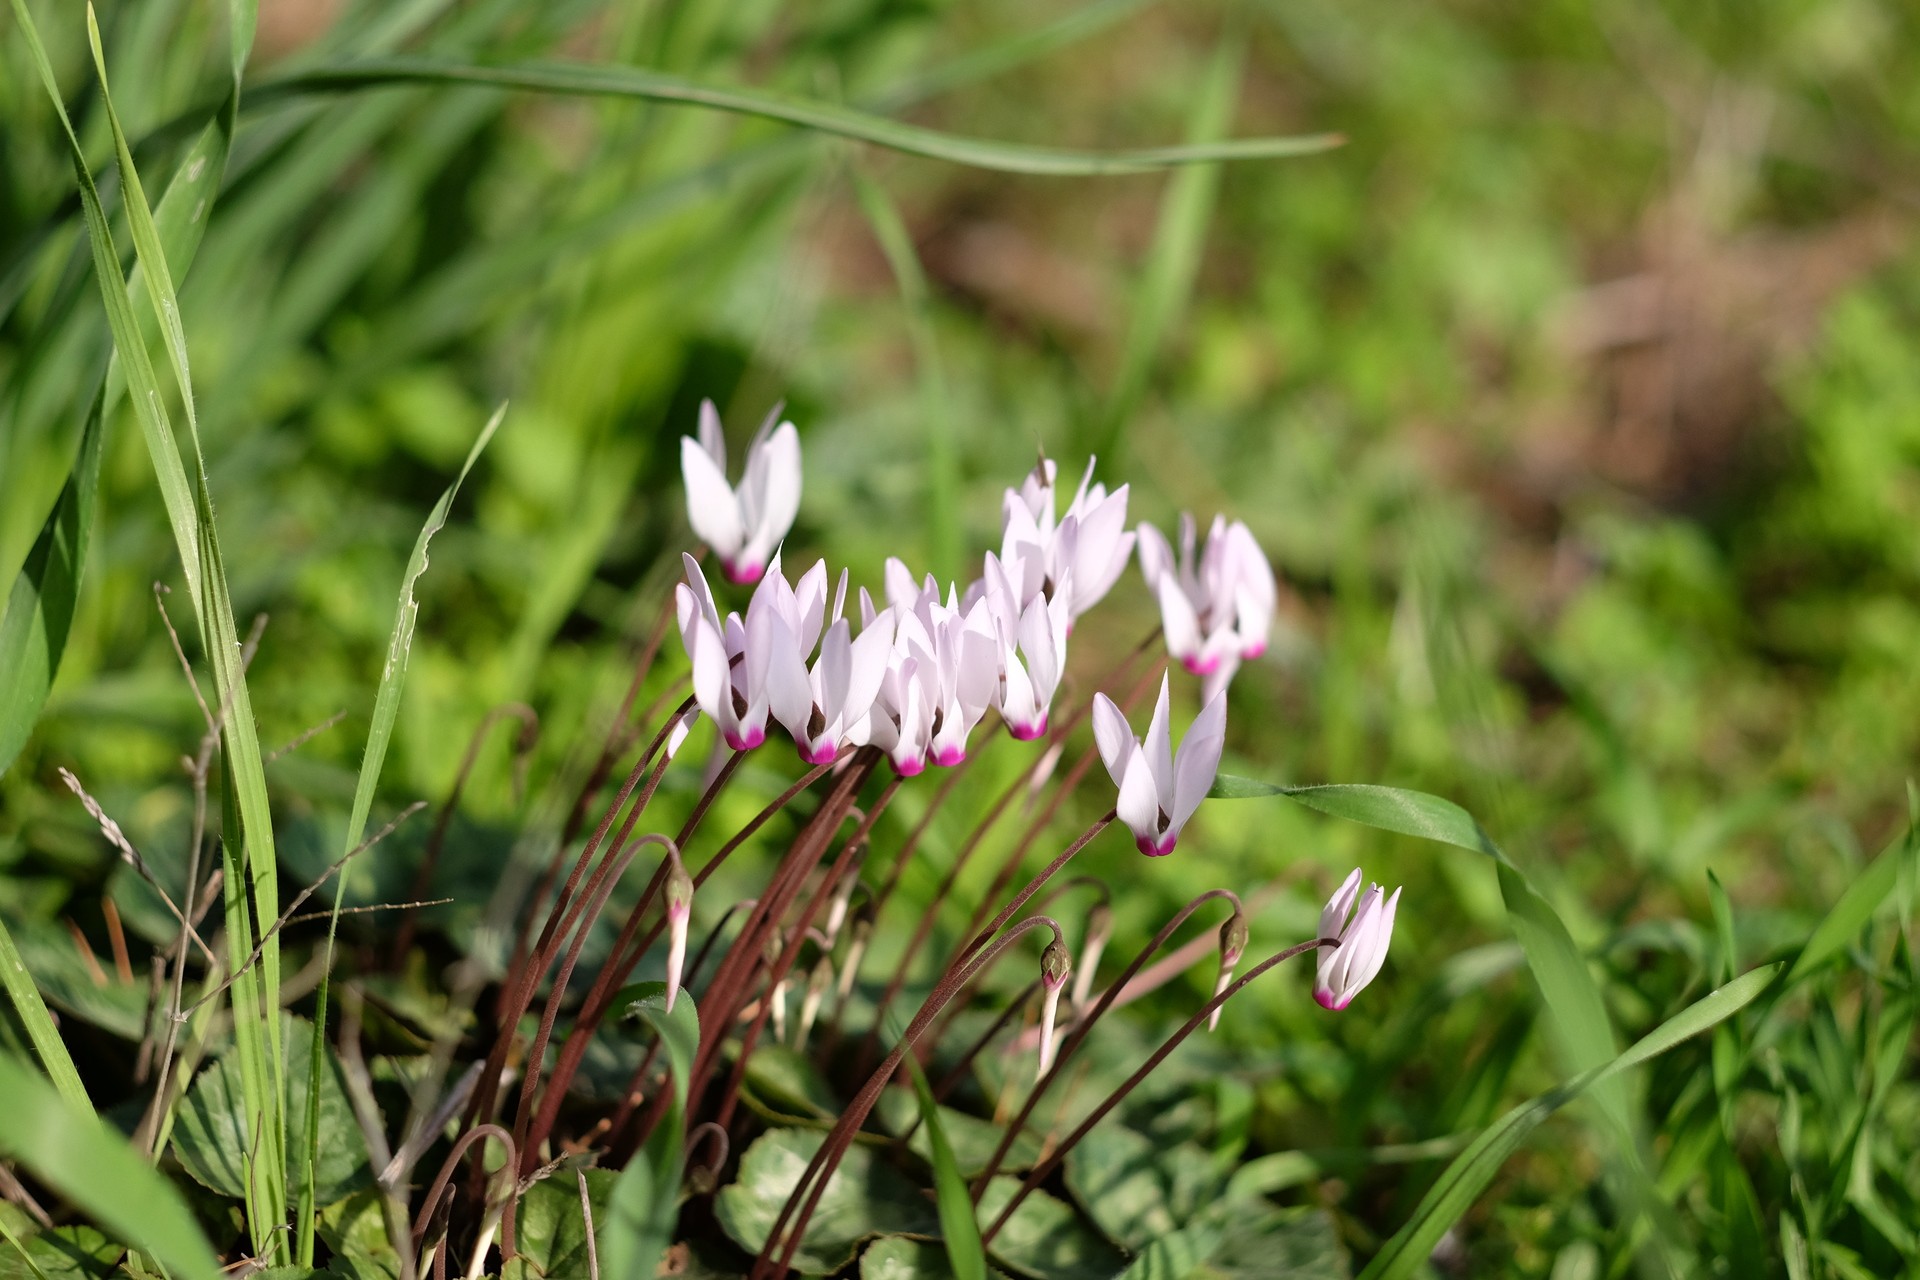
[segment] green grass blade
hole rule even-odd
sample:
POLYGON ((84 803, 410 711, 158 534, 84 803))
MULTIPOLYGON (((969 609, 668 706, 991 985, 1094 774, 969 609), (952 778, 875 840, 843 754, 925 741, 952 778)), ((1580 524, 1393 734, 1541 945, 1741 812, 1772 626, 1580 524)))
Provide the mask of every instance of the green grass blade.
POLYGON ((1004 172, 1051 176, 1087 176, 1141 172, 1212 161, 1272 159, 1317 153, 1341 144, 1338 134, 1241 139, 1203 145, 1104 151, 1071 150, 977 139, 940 132, 835 104, 767 91, 715 85, 644 68, 547 62, 489 66, 423 57, 373 59, 324 65, 254 88, 247 97, 250 105, 288 96, 420 84, 465 84, 536 93, 624 97, 697 106, 771 119, 929 158, 1004 172))
POLYGON ((219 1263, 184 1199, 167 1179, 144 1162, 123 1137, 83 1108, 72 1105, 30 1068, 8 1056, 0 1055, 0 1096, 8 1101, 0 1110, 0 1153, 19 1161, 34 1176, 88 1214, 117 1239, 155 1259, 176 1280, 216 1280, 219 1263))
POLYGON ((967 1180, 962 1173, 926 1075, 914 1054, 908 1053, 905 1059, 929 1142, 939 1220, 948 1260, 956 1280, 988 1280, 987 1261, 967 1180))
POLYGON ((690 1072, 699 1041, 698 1015, 693 997, 682 991, 671 1014, 666 1010, 664 982, 635 983, 616 994, 615 1006, 644 1018, 660 1038, 666 1052, 673 1088, 672 1104, 644 1148, 631 1159, 614 1182, 605 1219, 595 1227, 600 1274, 607 1277, 653 1276, 676 1228, 684 1152, 690 1072))
POLYGON ((95 497, 100 463, 103 401, 97 395, 82 433, 79 450, 67 480, 14 583, 0 622, 0 775, 6 771, 25 744, 44 705, 61 660, 77 602, 96 506, 95 497))
POLYGON ((857 169, 853 176, 858 200, 893 274, 900 294, 919 372, 926 443, 927 503, 930 567, 936 574, 949 575, 959 570, 960 532, 958 513, 959 470, 955 446, 956 433, 944 373, 929 313, 930 292, 924 270, 903 217, 885 189, 857 169))
MULTIPOLYGON (((277 867, 261 754, 244 676, 197 435, 192 433, 191 387, 181 382, 195 464, 194 484, 189 482, 164 399, 140 333, 105 212, 41 41, 23 0, 13 0, 13 8, 66 138, 80 193, 97 282, 133 406, 148 446, 183 567, 224 718, 223 804, 229 819, 224 839, 230 956, 237 972, 253 952, 254 921, 270 921, 278 915, 277 867)), ((285 1224, 285 1087, 279 1031, 279 940, 268 938, 256 969, 238 973, 231 988, 236 1042, 245 1061, 250 1119, 259 1136, 257 1195, 249 1195, 248 1216, 257 1253, 280 1262, 290 1255, 280 1227, 285 1224)), ((185 378, 188 370, 169 269, 103 75, 101 83, 120 163, 128 222, 176 378, 185 378)))
POLYGON ((4 986, 37 1054, 59 1097, 76 1110, 91 1114, 93 1108, 68 1051, 9 931, 0 921, 0 985, 4 986))
MULTIPOLYGON (((1185 307, 1197 273, 1221 179, 1219 164, 1185 166, 1168 179, 1139 288, 1132 302, 1127 335, 1118 372, 1088 452, 1102 456, 1113 454, 1126 424, 1139 405, 1158 354, 1185 307)), ((1235 23, 1225 35, 1195 93, 1187 126, 1187 144, 1201 147, 1219 141, 1230 128, 1244 60, 1244 39, 1235 23)))
POLYGON ((1845 950, 1882 907, 1893 903, 1904 865, 1920 859, 1920 844, 1911 827, 1877 856, 1850 884, 1840 899, 1815 928, 1789 970, 1784 986, 1792 987, 1845 950))
MULTIPOLYGON (((503 403, 492 415, 469 452, 457 476, 434 505, 414 544, 402 581, 395 621, 379 685, 341 856, 351 853, 361 843, 396 723, 410 658, 419 609, 414 587, 427 568, 429 542, 444 526, 459 489, 502 421, 506 407, 503 403)), ((299 1266, 312 1268, 316 1214, 315 1191, 319 1136, 319 1090, 309 1090, 303 1134, 302 1171, 296 1217, 296 1255, 299 1266)), ((347 875, 337 876, 325 951, 326 961, 317 997, 309 1079, 321 1079, 331 966, 338 921, 347 875)))
POLYGON ((1420 1203, 1411 1219, 1392 1237, 1362 1273, 1360 1280, 1400 1280, 1422 1269, 1442 1235, 1464 1215, 1513 1152, 1554 1112, 1592 1087, 1657 1057, 1685 1040, 1710 1029, 1753 1001, 1781 972, 1778 963, 1741 976, 1671 1018, 1618 1056, 1515 1108, 1490 1127, 1450 1164, 1420 1203))

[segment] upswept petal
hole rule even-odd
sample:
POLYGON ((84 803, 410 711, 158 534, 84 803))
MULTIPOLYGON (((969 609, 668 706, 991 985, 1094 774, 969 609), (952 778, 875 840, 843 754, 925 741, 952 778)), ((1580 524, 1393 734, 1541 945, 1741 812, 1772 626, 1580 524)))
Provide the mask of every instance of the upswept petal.
POLYGON ((1176 574, 1167 571, 1156 580, 1156 591, 1159 599, 1164 637, 1169 654, 1183 662, 1197 660, 1201 652, 1202 639, 1193 605, 1180 586, 1176 574))
POLYGON ((720 466, 709 452, 693 439, 682 437, 681 458, 689 522, 697 536, 723 558, 731 558, 739 553, 746 540, 738 502, 720 466))
POLYGON ((1173 797, 1175 779, 1171 738, 1169 688, 1168 678, 1163 674, 1162 683, 1146 736, 1142 739, 1141 747, 1151 771, 1157 793, 1163 803, 1170 803, 1173 797))
POLYGON ((1141 521, 1136 527, 1137 542, 1135 548, 1143 578, 1149 585, 1157 590, 1161 578, 1177 569, 1173 550, 1165 536, 1151 522, 1141 521))
POLYGON ((809 739, 807 728, 814 706, 813 692, 804 658, 793 638, 785 619, 775 615, 767 620, 767 699, 772 715, 796 741, 805 744, 809 739))
POLYGON ((763 560, 789 532, 798 512, 802 488, 801 452, 797 431, 791 422, 782 422, 765 441, 754 449, 749 461, 750 479, 758 472, 757 508, 745 516, 752 524, 747 530, 746 557, 751 560, 763 560))
POLYGON ((1116 816, 1134 833, 1144 852, 1148 844, 1157 844, 1162 830, 1159 824, 1161 800, 1153 781, 1150 768, 1143 754, 1137 751, 1131 754, 1119 784, 1118 798, 1115 806, 1116 816))
POLYGON ((1223 750, 1226 718, 1226 702, 1223 695, 1216 695, 1206 704, 1181 741, 1174 766, 1175 782, 1169 810, 1172 830, 1177 831, 1184 827, 1212 786, 1223 750))
POLYGON ((724 734, 737 723, 733 702, 728 657, 721 636, 702 619, 696 617, 686 642, 692 663, 693 686, 697 703, 704 712, 713 718, 724 734))
POLYGON ((1098 750, 1104 765, 1116 787, 1121 785, 1131 756, 1137 752, 1137 742, 1123 713, 1104 693, 1095 693, 1091 717, 1098 750))
POLYGON ((1359 892, 1362 879, 1362 870, 1357 866, 1346 878, 1325 906, 1321 915, 1317 937, 1339 939, 1345 927, 1354 902, 1359 892))
POLYGON ((712 400, 703 398, 698 413, 697 428, 700 445, 710 456, 724 475, 727 460, 724 434, 720 417, 712 400))

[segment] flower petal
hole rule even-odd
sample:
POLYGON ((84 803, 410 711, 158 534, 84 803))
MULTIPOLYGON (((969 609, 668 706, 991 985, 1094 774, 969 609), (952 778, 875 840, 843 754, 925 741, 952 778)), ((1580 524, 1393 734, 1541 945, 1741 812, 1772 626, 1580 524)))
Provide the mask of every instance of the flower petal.
POLYGON ((1097 746, 1104 765, 1116 786, 1121 785, 1130 757, 1137 751, 1137 743, 1123 713, 1104 693, 1096 693, 1093 700, 1092 721, 1097 746))
POLYGON ((736 496, 711 454, 692 438, 682 437, 681 458, 689 522, 697 536, 719 556, 730 559, 740 552, 746 539, 736 496))
POLYGON ((1223 748, 1226 719, 1226 702, 1224 694, 1218 694, 1209 701, 1189 728, 1180 745, 1174 768, 1175 781, 1170 812, 1172 830, 1177 831, 1185 825, 1213 785, 1223 748))

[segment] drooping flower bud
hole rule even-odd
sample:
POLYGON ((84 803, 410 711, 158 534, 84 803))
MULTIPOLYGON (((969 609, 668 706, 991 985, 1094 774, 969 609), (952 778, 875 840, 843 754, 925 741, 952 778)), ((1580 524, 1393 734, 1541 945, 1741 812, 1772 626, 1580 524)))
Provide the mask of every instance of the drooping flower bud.
POLYGON ((1363 872, 1357 867, 1330 899, 1322 913, 1319 937, 1338 939, 1339 947, 1320 950, 1314 993, 1316 1001, 1328 1010, 1342 1010, 1379 972, 1390 942, 1400 891, 1398 887, 1389 898, 1379 884, 1371 885, 1355 907, 1363 872))
MULTIPOLYGON (((1223 924, 1219 933, 1220 945, 1220 966, 1214 993, 1215 1000, 1225 991, 1231 982, 1234 970, 1244 954, 1249 938, 1249 930, 1243 913, 1237 906, 1232 916, 1223 924)), ((1208 1032, 1216 1031, 1221 1011, 1221 1006, 1215 1008, 1209 1016, 1208 1032)))
POLYGON ((670 869, 665 887, 667 920, 669 929, 669 949, 666 971, 666 1009, 671 1012, 677 997, 683 971, 694 886, 677 856, 670 854, 670 869))
POLYGON ((1054 1049, 1054 1031, 1058 1003, 1072 973, 1072 962, 1068 951, 1057 938, 1048 945, 1043 954, 1041 967, 1042 1005, 1038 1070, 1043 1076, 1051 1065, 1054 1049))
POLYGON ((1089 911, 1086 920, 1086 934, 1079 964, 1075 968, 1073 988, 1070 1003, 1076 1010, 1086 1006, 1097 967, 1112 933, 1114 914, 1106 901, 1097 902, 1089 911))
POLYGON ((831 956, 823 954, 816 962, 811 971, 803 998, 795 1032, 794 1045, 795 1050, 803 1050, 826 994, 834 985, 834 972, 831 956))

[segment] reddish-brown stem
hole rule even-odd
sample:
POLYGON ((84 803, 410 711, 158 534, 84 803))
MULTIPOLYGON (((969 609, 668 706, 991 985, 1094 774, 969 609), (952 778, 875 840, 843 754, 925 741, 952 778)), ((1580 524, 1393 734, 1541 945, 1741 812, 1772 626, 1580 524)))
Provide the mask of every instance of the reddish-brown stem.
POLYGON ((539 725, 536 713, 524 703, 512 702, 490 709, 471 735, 454 779, 426 842, 421 862, 396 928, 389 966, 398 970, 410 952, 416 931, 418 903, 427 897, 441 854, 452 815, 477 760, 487 734, 495 724, 508 717, 518 718, 522 728, 514 746, 518 753, 528 750, 539 725))
MULTIPOLYGON (((552 962, 560 940, 578 913, 579 900, 576 896, 581 879, 620 810, 639 785, 655 755, 663 756, 628 818, 614 847, 622 843, 657 785, 666 763, 661 749, 676 720, 693 706, 690 698, 660 728, 582 852, 562 892, 549 911, 547 922, 529 961, 521 969, 509 971, 503 990, 496 1038, 467 1111, 467 1124, 476 1124, 493 1113, 501 1076, 521 1017, 530 1005, 541 977, 552 962)), ((594 878, 602 879, 612 860, 611 851, 594 878)), ((534 1059, 528 1069, 537 1075, 540 1066, 534 1059)))
MULTIPOLYGON (((764 1001, 743 1035, 740 1049, 719 1103, 715 1119, 723 1128, 730 1123, 737 1102, 747 1063, 772 1007, 772 999, 764 1001)), ((837 883, 867 839, 875 823, 901 785, 902 779, 895 775, 886 785, 879 797, 870 805, 827 873, 824 884, 831 886, 837 883)), ((827 891, 813 896, 787 934, 791 941, 781 948, 766 977, 769 994, 785 979, 800 951, 799 940, 805 937, 831 895, 827 891)))
POLYGON ((903 1033, 897 1046, 871 1075, 832 1128, 785 1201, 754 1264, 749 1280, 766 1280, 770 1274, 786 1275, 793 1255, 839 1161, 897 1069, 939 1011, 1004 950, 1033 929, 1044 927, 1052 929, 1056 942, 1064 941, 1059 925, 1045 916, 1033 916, 1021 921, 971 961, 957 964, 941 979, 903 1033), (769 1254, 778 1245, 777 1258, 769 1254))
MULTIPOLYGON (((531 1132, 541 1141, 551 1130, 566 1092, 614 996, 644 953, 646 945, 627 951, 665 880, 670 860, 663 859, 630 912, 585 998, 557 1058, 531 1132)), ((671 845, 674 850, 683 849, 745 755, 742 751, 731 754, 704 792, 671 845)))
POLYGON ((1208 1001, 1177 1030, 1030 1172, 1018 1190, 982 1235, 983 1244, 990 1243, 1025 1198, 1054 1172, 1070 1150, 1217 1009, 1253 981, 1279 964, 1305 952, 1326 946, 1339 946, 1338 939, 1320 938, 1297 944, 1261 962, 1208 1001))
MULTIPOLYGON (((502 1167, 511 1168, 517 1164, 515 1144, 510 1134, 500 1126, 488 1123, 472 1127, 458 1139, 444 1162, 414 1223, 411 1234, 413 1247, 417 1250, 423 1242, 430 1223, 448 1189, 452 1176, 469 1147, 484 1137, 492 1137, 504 1144, 507 1149, 508 1164, 502 1167)), ((505 1249, 511 1252, 513 1236, 513 1203, 510 1199, 503 1225, 502 1241, 505 1249)))
POLYGON ((1089 1014, 1078 1020, 1062 1042, 1049 1070, 1038 1079, 1012 1122, 1004 1128, 1001 1138, 981 1175, 975 1181, 972 1188, 972 1199, 977 1206, 981 1195, 1044 1095, 1059 1077, 1096 1022, 1112 1007, 1119 992, 1169 940, 1175 931, 1205 903, 1218 898, 1230 899, 1238 911, 1240 907, 1238 896, 1227 890, 1217 889, 1208 891, 1188 902, 1166 922, 1147 945, 1135 956, 1116 981, 1108 986, 1089 1014))
MULTIPOLYGON (((882 756, 875 750, 863 748, 782 860, 739 935, 727 951, 702 997, 701 1041, 690 1077, 690 1096, 698 1096, 704 1091, 725 1036, 743 1001, 752 972, 763 960, 767 937, 839 825, 843 811, 882 756)), ((651 1107, 641 1126, 644 1135, 657 1121, 658 1107, 651 1107)))

